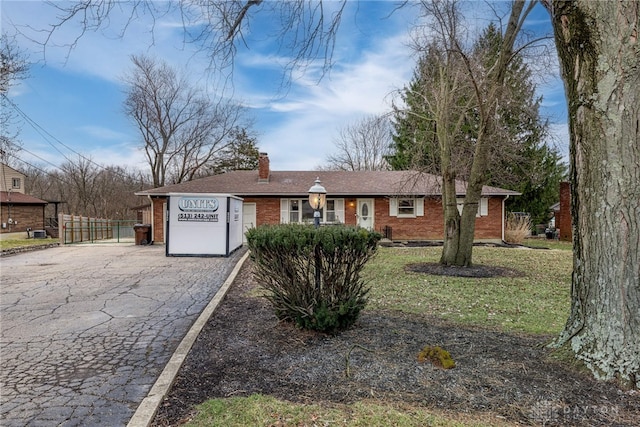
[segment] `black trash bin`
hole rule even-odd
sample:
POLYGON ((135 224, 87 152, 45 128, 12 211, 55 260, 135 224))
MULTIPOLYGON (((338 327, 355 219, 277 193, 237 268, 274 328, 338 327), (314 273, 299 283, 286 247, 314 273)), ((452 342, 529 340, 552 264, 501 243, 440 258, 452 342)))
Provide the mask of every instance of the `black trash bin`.
POLYGON ((150 244, 151 240, 151 224, 135 224, 133 228, 135 232, 135 245, 146 245, 150 244))

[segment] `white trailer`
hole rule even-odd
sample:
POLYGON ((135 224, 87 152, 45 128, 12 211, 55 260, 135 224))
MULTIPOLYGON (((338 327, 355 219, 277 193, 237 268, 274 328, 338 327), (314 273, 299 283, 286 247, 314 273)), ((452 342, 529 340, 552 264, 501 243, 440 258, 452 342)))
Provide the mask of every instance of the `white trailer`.
POLYGON ((166 256, 228 256, 243 245, 243 234, 242 223, 243 217, 242 208, 243 204, 241 198, 228 194, 194 193, 169 193, 167 206, 166 251, 166 256))

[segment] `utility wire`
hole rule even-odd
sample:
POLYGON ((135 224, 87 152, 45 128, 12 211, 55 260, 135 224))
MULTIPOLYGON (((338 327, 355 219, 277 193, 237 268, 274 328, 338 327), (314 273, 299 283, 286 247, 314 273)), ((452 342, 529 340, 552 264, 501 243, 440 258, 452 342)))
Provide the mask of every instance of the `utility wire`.
MULTIPOLYGON (((8 156, 12 157, 18 161, 31 167, 36 170, 40 171, 51 178, 55 178, 65 184, 70 185, 74 184, 66 180, 61 176, 56 173, 52 173, 51 171, 48 171, 39 167, 20 158, 14 154, 7 153, 7 157, 8 156)), ((22 150, 43 161, 47 163, 57 169, 62 173, 65 173, 59 167, 35 154, 23 148, 22 150)))
MULTIPOLYGON (((108 168, 95 162, 91 159, 76 151, 61 141, 51 134, 31 118, 3 93, 2 96, 20 116, 24 118, 27 123, 39 134, 41 135, 46 142, 50 145, 68 161, 73 164, 75 162, 69 158, 48 139, 50 138, 56 142, 77 155, 81 158, 103 170, 108 170, 108 168)), ((118 173, 117 171, 111 171, 123 178, 128 178, 126 175, 118 173)), ((38 156, 35 156, 57 168, 59 168, 50 162, 45 160, 38 156)), ((22 148, 23 150, 28 152, 26 149, 22 148)))

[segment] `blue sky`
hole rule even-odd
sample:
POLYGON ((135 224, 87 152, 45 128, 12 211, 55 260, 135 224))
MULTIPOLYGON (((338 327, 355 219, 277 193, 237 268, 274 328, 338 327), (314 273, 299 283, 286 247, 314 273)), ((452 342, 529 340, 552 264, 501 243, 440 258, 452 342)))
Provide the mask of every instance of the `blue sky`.
MULTIPOLYGON (((248 107, 248 117, 253 119, 260 151, 268 152, 273 170, 302 170, 317 167, 334 149, 333 142, 341 129, 366 115, 389 112, 394 91, 408 83, 412 75, 415 60, 408 45, 410 25, 415 11, 407 8, 388 16, 397 3, 390 1, 349 2, 347 13, 343 19, 334 56, 335 68, 318 85, 317 71, 312 68, 305 74, 297 73, 286 93, 280 86, 285 51, 277 51, 266 29, 256 20, 247 36, 249 47, 239 46, 234 69, 232 86, 227 85, 226 92, 248 107)), ((194 83, 204 85, 203 71, 208 63, 204 56, 195 52, 193 45, 183 45, 181 29, 175 16, 166 16, 156 21, 152 40, 150 33, 151 21, 145 15, 130 24, 123 38, 118 36, 125 18, 117 14, 112 16, 110 27, 84 34, 72 51, 60 46, 75 38, 79 28, 72 24, 63 27, 47 48, 45 62, 41 47, 24 39, 18 39, 20 47, 28 52, 31 63, 30 76, 10 93, 11 99, 40 129, 36 130, 28 123, 22 123, 21 140, 24 148, 19 157, 32 164, 48 168, 61 164, 66 158, 77 159, 77 152, 105 165, 124 165, 147 170, 136 129, 123 113, 124 87, 120 79, 130 67, 130 55, 144 53, 161 58, 177 68, 187 70, 194 83)), ((543 111, 551 120, 556 143, 563 153, 568 153, 565 98, 558 72, 553 71, 539 83, 540 93, 544 96, 543 111)), ((56 11, 41 1, 1 1, 2 30, 11 32, 11 25, 45 28, 55 22, 56 11)), ((538 29, 549 28, 547 12, 539 9, 530 23, 538 29)), ((31 32, 32 37, 42 40, 43 33, 31 32)))

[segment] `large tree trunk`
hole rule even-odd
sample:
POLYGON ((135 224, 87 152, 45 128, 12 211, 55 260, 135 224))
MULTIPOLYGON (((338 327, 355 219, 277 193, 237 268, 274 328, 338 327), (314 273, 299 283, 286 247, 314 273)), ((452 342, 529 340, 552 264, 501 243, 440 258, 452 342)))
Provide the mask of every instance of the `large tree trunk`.
MULTIPOLYGON (((460 251, 460 240, 461 218, 457 208, 455 181, 455 175, 451 170, 451 165, 443 165, 443 187, 442 196, 444 227, 444 233, 443 248, 440 260, 440 263, 446 265, 465 265, 465 259, 459 259, 460 251)), ((472 262, 471 261, 470 253, 468 263, 472 262)))
POLYGON ((577 0, 550 2, 556 41, 568 101, 571 151, 572 213, 574 228, 574 264, 571 313, 557 345, 569 341, 577 357, 585 362, 598 379, 618 378, 632 387, 640 387, 640 58, 639 50, 640 1, 603 1, 577 0))

